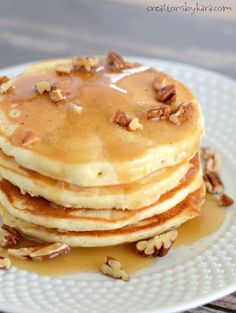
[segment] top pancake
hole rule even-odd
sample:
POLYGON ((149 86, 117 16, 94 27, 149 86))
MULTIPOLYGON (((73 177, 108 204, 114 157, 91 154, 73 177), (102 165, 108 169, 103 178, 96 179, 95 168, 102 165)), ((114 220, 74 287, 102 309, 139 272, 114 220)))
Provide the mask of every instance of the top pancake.
POLYGON ((102 58, 95 72, 88 72, 81 70, 62 75, 57 74, 55 70, 58 65, 71 63, 71 59, 63 59, 44 62, 31 66, 22 74, 14 79, 14 90, 0 96, 0 146, 5 153, 15 158, 17 163, 24 167, 59 180, 83 186, 92 186, 113 185, 131 182, 141 178, 158 169, 174 165, 191 156, 198 147, 203 129, 203 122, 199 104, 189 89, 181 83, 166 75, 167 82, 176 84, 177 96, 174 107, 186 101, 193 103, 194 109, 193 119, 177 125, 166 120, 153 122, 144 118, 144 112, 158 105, 152 85, 153 78, 163 74, 146 66, 140 65, 117 72, 108 70, 102 58), (144 129, 133 132, 128 131, 112 123, 110 118, 119 109, 130 115, 139 117, 144 129), (66 99, 58 103, 52 103, 47 94, 39 95, 34 88, 35 84, 45 80, 58 85, 66 95, 66 99), (23 145, 23 139, 29 131, 37 138, 36 142, 26 146, 23 145), (81 113, 74 109, 76 103, 83 108, 81 113))

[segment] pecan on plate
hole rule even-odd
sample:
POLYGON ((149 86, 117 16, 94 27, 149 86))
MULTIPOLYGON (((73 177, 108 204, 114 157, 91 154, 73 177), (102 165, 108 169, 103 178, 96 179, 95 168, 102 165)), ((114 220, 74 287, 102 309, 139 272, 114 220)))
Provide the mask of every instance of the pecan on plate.
POLYGON ((0 257, 0 270, 9 269, 11 265, 11 261, 10 258, 5 257, 1 256, 0 257))
POLYGON ((223 194, 224 190, 224 186, 222 181, 219 175, 216 171, 213 171, 209 172, 205 172, 203 177, 206 185, 206 188, 209 193, 218 194, 220 195, 223 194))
POLYGON ((63 243, 54 243, 50 244, 40 244, 17 249, 8 249, 8 253, 13 256, 19 258, 23 259, 30 260, 42 261, 52 259, 61 255, 68 253, 70 249, 68 245, 63 243))
POLYGON ((136 243, 136 251, 144 256, 162 257, 166 255, 172 246, 177 237, 178 233, 177 230, 172 230, 158 235, 148 240, 143 240, 136 243))
POLYGON ((220 158, 219 154, 214 152, 212 149, 208 148, 201 147, 201 156, 204 162, 204 170, 209 172, 214 171, 219 172, 220 170, 220 158))
POLYGON ((230 205, 234 204, 234 200, 230 197, 224 193, 220 196, 219 201, 219 205, 223 207, 232 206, 230 205))
POLYGON ((130 280, 129 279, 129 276, 123 269, 120 262, 116 259, 112 257, 107 256, 105 261, 102 265, 100 269, 102 273, 106 275, 114 278, 119 279, 126 281, 130 280))
POLYGON ((9 226, 5 224, 3 224, 0 229, 0 246, 4 248, 13 247, 11 246, 17 245, 22 238, 20 234, 16 229, 9 226))

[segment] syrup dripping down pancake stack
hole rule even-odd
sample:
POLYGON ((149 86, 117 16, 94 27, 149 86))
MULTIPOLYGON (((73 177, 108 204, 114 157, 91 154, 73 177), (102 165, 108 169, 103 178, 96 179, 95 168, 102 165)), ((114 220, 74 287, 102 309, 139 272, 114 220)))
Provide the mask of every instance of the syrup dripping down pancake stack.
POLYGON ((205 195, 199 158, 199 146, 204 129, 202 113, 198 102, 190 90, 183 84, 163 73, 144 65, 128 62, 116 53, 110 52, 107 58, 83 57, 41 62, 28 68, 20 75, 10 80, 6 77, 0 78, 0 173, 1 177, 0 188, 1 213, 4 223, 15 228, 27 237, 40 241, 65 243, 71 246, 95 247, 122 244, 148 238, 175 228, 200 214, 205 195))

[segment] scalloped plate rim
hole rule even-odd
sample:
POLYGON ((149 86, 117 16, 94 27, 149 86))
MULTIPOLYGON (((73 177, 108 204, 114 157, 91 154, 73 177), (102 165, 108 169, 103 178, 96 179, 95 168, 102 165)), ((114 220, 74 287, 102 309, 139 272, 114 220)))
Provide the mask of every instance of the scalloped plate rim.
MULTIPOLYGON (((191 309, 198 306, 208 303, 235 291, 236 289, 236 279, 235 282, 221 288, 215 291, 210 293, 209 295, 203 296, 196 300, 190 301, 185 302, 187 303, 182 303, 174 305, 166 306, 162 309, 158 308, 153 310, 142 311, 142 312, 159 313, 167 313, 180 312, 184 310, 191 309)), ((128 56, 129 59, 136 59, 137 61, 154 63, 158 64, 162 63, 166 66, 170 66, 174 68, 176 66, 181 68, 182 67, 189 70, 196 71, 222 79, 232 83, 236 84, 236 82, 234 79, 208 69, 203 69, 199 67, 189 64, 161 59, 148 58, 144 57, 136 57, 128 56)), ((0 69, 0 73, 5 72, 18 72, 31 64, 36 62, 40 62, 42 60, 36 60, 38 61, 24 63, 0 69)), ((32 312, 32 308, 17 308, 11 305, 1 304, 0 302, 0 309, 17 313, 23 313, 32 312)), ((39 313, 44 312, 41 310, 35 310, 33 311, 39 313)))

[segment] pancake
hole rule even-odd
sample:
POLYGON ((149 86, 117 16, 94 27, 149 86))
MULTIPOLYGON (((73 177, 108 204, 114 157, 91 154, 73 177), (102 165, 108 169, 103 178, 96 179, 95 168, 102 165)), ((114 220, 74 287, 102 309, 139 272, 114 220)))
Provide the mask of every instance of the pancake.
POLYGON ((3 216, 4 222, 22 232, 23 234, 35 239, 50 242, 62 242, 67 244, 72 247, 80 246, 83 247, 96 247, 101 246, 116 245, 124 243, 133 242, 152 237, 156 235, 177 227, 188 220, 200 215, 201 209, 200 209, 205 197, 205 187, 201 187, 196 191, 188 195, 188 197, 176 206, 166 212, 141 221, 137 224, 114 230, 100 231, 81 231, 77 232, 46 228, 17 218, 12 215, 2 206, 0 208, 3 216))
MULTIPOLYGON (((199 158, 199 147, 204 128, 203 118, 199 104, 190 90, 183 84, 171 77, 147 66, 129 62, 117 70, 111 67, 105 58, 92 59, 96 64, 92 71, 89 63, 84 67, 58 73, 58 66, 70 67, 75 59, 64 59, 47 61, 32 65, 17 77, 13 78, 13 88, 0 94, 0 184, 0 209, 5 223, 17 229, 25 236, 39 241, 52 242, 62 242, 71 246, 92 247, 116 245, 145 239, 172 229, 199 215, 205 196, 205 190, 199 158), (161 114, 155 119, 150 112, 153 108, 161 114)), ((89 57, 76 62, 89 61, 89 57)))
POLYGON ((61 182, 26 169, 18 165, 13 158, 6 155, 0 151, 0 175, 13 184, 20 188, 23 194, 27 192, 32 196, 39 196, 64 207, 79 208, 109 209, 113 208, 132 209, 138 209, 151 204, 157 201, 161 195, 174 188, 178 185, 181 179, 183 179, 190 167, 194 162, 193 158, 189 164, 189 160, 185 160, 173 167, 164 168, 156 171, 141 179, 131 184, 110 186, 92 187, 80 187, 67 183, 61 182))
POLYGON ((0 183, 0 202, 11 214, 26 221, 49 228, 59 228, 72 231, 91 230, 107 230, 119 228, 126 226, 130 224, 134 224, 142 220, 169 210, 187 197, 189 193, 199 189, 202 184, 202 173, 199 167, 195 167, 193 166, 178 186, 166 193, 162 195, 158 201, 151 205, 138 210, 123 210, 113 209, 109 210, 83 209, 70 209, 58 206, 42 198, 35 198, 27 194, 23 195, 19 189, 4 179, 0 183))
POLYGON ((128 184, 143 178, 153 172, 163 168, 174 166, 191 157, 198 148, 203 131, 203 119, 199 104, 192 93, 186 86, 167 75, 165 77, 168 84, 175 84, 177 92, 177 98, 172 107, 176 107, 183 102, 191 102, 194 110, 192 119, 178 125, 166 120, 158 122, 153 122, 146 119, 143 114, 151 108, 162 104, 157 102, 152 85, 153 79, 164 74, 143 65, 137 65, 117 73, 108 70, 102 58, 96 72, 76 71, 66 75, 60 75, 54 70, 57 66, 71 63, 71 59, 64 59, 44 62, 31 66, 21 75, 13 79, 14 90, 0 96, 0 148, 8 155, 14 157, 17 163, 26 168, 55 179, 81 186, 96 186, 128 184), (144 128, 139 131, 128 131, 111 122, 111 118, 117 109, 124 111, 131 116, 138 116, 144 128), (43 81, 49 81, 58 85, 66 96, 62 103, 53 103, 46 94, 40 95, 34 89, 35 84, 43 81), (25 146, 24 141, 28 133, 33 134, 33 140, 31 144, 25 146), (74 108, 78 105, 82 108, 79 112, 74 108))

